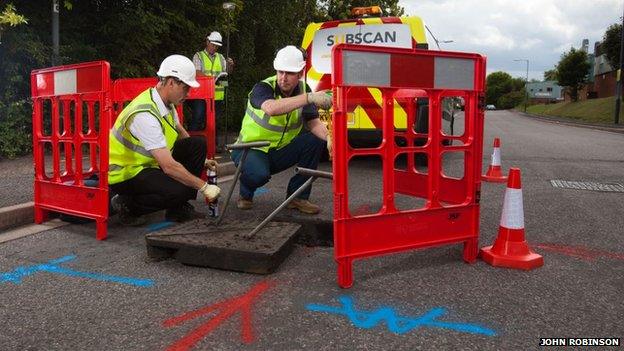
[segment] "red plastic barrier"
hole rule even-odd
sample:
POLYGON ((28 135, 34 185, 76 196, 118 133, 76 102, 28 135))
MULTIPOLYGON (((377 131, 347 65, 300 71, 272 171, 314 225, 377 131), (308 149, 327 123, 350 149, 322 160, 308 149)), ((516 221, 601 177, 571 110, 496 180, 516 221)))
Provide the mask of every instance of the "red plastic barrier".
POLYGON ((33 150, 35 170, 34 197, 35 223, 42 223, 48 216, 48 211, 56 211, 73 215, 95 219, 97 228, 96 239, 101 240, 106 238, 109 199, 107 178, 108 162, 108 137, 111 119, 110 100, 110 67, 107 61, 100 61, 35 70, 31 74, 31 90, 33 102, 33 150), (52 164, 45 164, 46 152, 52 152, 52 164), (85 180, 97 175, 97 181, 93 179, 86 185, 85 180), (85 163, 83 157, 87 158, 85 163))
POLYGON ((338 266, 338 284, 344 288, 350 287, 353 281, 352 264, 355 259, 426 247, 457 243, 464 243, 463 260, 471 263, 476 261, 478 247, 480 183, 481 177, 483 125, 483 102, 485 82, 485 58, 476 54, 374 47, 342 44, 333 48, 333 93, 334 99, 333 124, 334 150, 333 161, 334 183, 334 238, 335 256, 338 266), (378 148, 355 149, 349 145, 347 134, 349 91, 355 87, 375 87, 380 89, 383 109, 382 142, 378 148), (349 162, 354 156, 378 156, 382 161, 382 203, 379 212, 371 214, 354 214, 349 212, 349 162), (442 104, 444 98, 461 96, 465 102, 465 123, 463 136, 443 135, 441 129, 442 104), (464 155, 463 178, 447 176, 442 170, 443 156, 447 152, 457 152, 464 155), (428 134, 418 133, 413 129, 417 118, 417 97, 428 97, 428 134), (394 128, 394 101, 407 104, 408 128, 402 130, 394 128), (395 193, 424 200, 424 207, 416 209, 399 210, 395 203, 395 193), (427 173, 421 173, 414 165, 414 153, 425 154, 428 160, 427 173), (400 154, 407 154, 407 169, 396 169, 395 162, 400 154), (406 141, 404 147, 394 141, 398 138, 406 141), (424 145, 417 145, 416 140, 425 138, 424 145), (454 141, 451 145, 443 143, 444 139, 454 141))
MULTIPOLYGON (((108 181, 107 177, 109 154, 109 131, 114 121, 125 105, 145 89, 155 86, 157 82, 155 78, 121 79, 112 82, 110 78, 110 65, 105 60, 36 70, 31 72, 31 91, 33 102, 33 150, 35 171, 34 190, 35 223, 41 223, 47 219, 49 210, 96 220, 96 239, 106 240, 109 202, 108 181), (51 153, 51 162, 46 162, 46 156, 51 153)), ((200 87, 190 90, 188 99, 203 99, 207 102, 205 130, 189 132, 189 134, 203 136, 206 141, 208 157, 215 157, 214 79, 210 77, 197 77, 200 87)), ((177 108, 181 123, 184 119, 182 106, 177 108)))

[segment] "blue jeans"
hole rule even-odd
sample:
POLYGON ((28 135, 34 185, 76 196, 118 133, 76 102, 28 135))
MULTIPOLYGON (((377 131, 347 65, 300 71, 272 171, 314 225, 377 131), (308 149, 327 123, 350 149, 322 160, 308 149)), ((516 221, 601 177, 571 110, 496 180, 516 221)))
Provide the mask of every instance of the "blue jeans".
MULTIPOLYGON (((272 174, 278 173, 295 165, 305 168, 313 169, 317 169, 318 164, 321 152, 326 146, 326 142, 318 138, 310 132, 306 132, 299 135, 295 138, 286 146, 280 149, 272 149, 267 153, 257 150, 250 149, 242 167, 240 179, 240 197, 247 199, 252 199, 256 189, 267 183, 270 179, 272 174)), ((289 196, 302 186, 309 177, 296 174, 290 179, 287 190, 287 196, 289 196)), ((232 159, 237 166, 242 156, 243 150, 234 150, 231 155, 232 159)), ((310 186, 298 196, 302 199, 308 199, 311 191, 311 186, 310 186)))

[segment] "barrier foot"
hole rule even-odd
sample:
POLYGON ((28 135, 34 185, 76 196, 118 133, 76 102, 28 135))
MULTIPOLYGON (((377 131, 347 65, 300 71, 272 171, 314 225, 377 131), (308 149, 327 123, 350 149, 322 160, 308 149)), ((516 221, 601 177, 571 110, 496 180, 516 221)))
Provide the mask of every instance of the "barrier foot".
POLYGON ((467 263, 475 263, 478 256, 478 240, 476 239, 470 239, 464 242, 463 256, 463 260, 467 263))
POLYGON ((49 215, 48 211, 43 209, 39 206, 34 205, 34 221, 36 224, 40 224, 48 220, 49 215))
POLYGON ((340 259, 337 261, 338 265, 338 285, 342 288, 346 289, 352 287, 353 282, 352 259, 349 258, 345 259, 340 259))
POLYGON ((96 222, 96 239, 99 240, 105 240, 107 237, 107 220, 103 219, 97 219, 96 222))

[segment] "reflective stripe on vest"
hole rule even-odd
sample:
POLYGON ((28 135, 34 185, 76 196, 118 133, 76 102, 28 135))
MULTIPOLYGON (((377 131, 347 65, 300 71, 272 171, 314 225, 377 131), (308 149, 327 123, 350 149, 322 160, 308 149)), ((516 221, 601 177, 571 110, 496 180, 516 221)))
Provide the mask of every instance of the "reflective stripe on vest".
MULTIPOLYGON (((255 109, 248 98, 246 113, 243 119, 238 142, 267 141, 271 142, 269 146, 255 149, 265 152, 272 148, 278 149, 287 145, 297 136, 303 127, 302 108, 297 109, 287 114, 271 116, 266 114, 262 109, 255 109)), ((274 97, 276 100, 282 98, 275 93, 276 85, 276 76, 272 76, 263 81, 271 86, 274 92, 274 97)), ((303 81, 300 81, 299 87, 301 92, 305 92, 305 86, 303 81)))
POLYGON ((130 132, 128 125, 137 113, 146 112, 153 116, 157 119, 161 126, 166 142, 167 148, 171 151, 178 136, 178 132, 175 128, 174 110, 164 117, 161 117, 157 105, 152 99, 152 89, 150 88, 140 94, 121 112, 109 134, 109 167, 108 174, 109 184, 116 184, 132 178, 145 168, 159 168, 158 162, 153 158, 152 154, 141 145, 139 140, 130 132))
MULTIPOLYGON (((223 71, 226 66, 226 61, 223 55, 217 52, 214 59, 211 59, 208 53, 204 50, 199 52, 199 57, 202 63, 203 70, 201 71, 205 74, 216 78, 223 71)), ((220 81, 215 87, 215 100, 224 100, 224 87, 220 81)))

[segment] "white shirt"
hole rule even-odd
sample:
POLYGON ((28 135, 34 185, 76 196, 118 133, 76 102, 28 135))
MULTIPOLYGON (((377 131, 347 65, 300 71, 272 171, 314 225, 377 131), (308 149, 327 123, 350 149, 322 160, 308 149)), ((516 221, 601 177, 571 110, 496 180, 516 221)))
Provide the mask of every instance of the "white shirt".
MULTIPOLYGON (((147 112, 140 112, 135 115, 128 127, 130 131, 141 143, 147 151, 160 148, 164 148, 167 146, 165 137, 160 122, 151 114, 147 112)), ((162 118, 171 112, 171 109, 166 106, 156 89, 151 89, 151 97, 156 104, 162 118)), ((174 122, 176 127, 179 121, 177 113, 175 109, 173 109, 174 122)))

